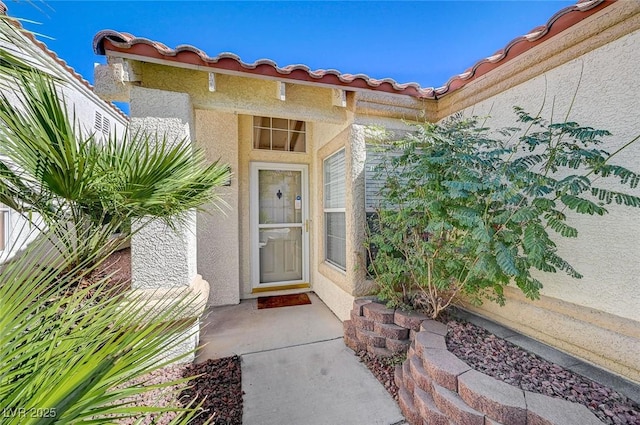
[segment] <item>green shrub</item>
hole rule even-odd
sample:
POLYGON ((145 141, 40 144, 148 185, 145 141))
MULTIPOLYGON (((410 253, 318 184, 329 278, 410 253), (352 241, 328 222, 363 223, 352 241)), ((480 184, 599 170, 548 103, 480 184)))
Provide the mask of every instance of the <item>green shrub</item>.
POLYGON ((460 296, 475 303, 481 303, 484 298, 504 304, 503 288, 512 281, 529 298, 536 299, 543 284, 530 273, 534 269, 549 272, 563 272, 575 278, 582 277, 567 261, 559 256, 554 241, 557 237, 575 238, 579 232, 567 222, 567 210, 580 214, 602 215, 608 212, 604 206, 611 203, 640 208, 640 197, 594 185, 596 180, 603 177, 614 180, 618 186, 638 187, 639 175, 610 161, 613 155, 601 149, 602 139, 611 133, 570 122, 550 124, 515 107, 519 123, 529 127, 523 134, 514 127, 493 133, 480 125, 477 118, 455 117, 441 124, 421 124, 402 140, 382 147, 384 161, 378 168, 378 177, 385 180, 380 193, 382 201, 373 219, 367 245, 372 256, 369 270, 377 281, 380 297, 394 306, 411 306, 422 309, 435 318, 460 296))

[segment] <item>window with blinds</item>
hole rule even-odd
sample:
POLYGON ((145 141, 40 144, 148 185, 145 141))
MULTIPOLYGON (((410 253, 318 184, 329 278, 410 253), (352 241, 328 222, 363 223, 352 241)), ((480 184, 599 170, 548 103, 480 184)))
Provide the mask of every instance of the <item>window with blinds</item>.
POLYGON ((343 149, 324 160, 324 216, 325 246, 325 257, 326 261, 346 271, 346 235, 345 212, 346 201, 345 182, 346 178, 345 163, 345 150, 343 149))

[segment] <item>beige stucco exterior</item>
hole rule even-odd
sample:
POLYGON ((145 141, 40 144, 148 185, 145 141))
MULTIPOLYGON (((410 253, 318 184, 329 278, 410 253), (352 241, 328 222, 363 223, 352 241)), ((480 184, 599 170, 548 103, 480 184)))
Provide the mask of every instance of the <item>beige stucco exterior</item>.
MULTIPOLYGON (((639 86, 637 82, 637 65, 640 61, 640 6, 634 2, 618 2, 589 19, 578 24, 564 35, 532 49, 499 69, 494 75, 490 73, 446 97, 440 103, 439 118, 461 111, 466 115, 490 116, 486 125, 494 129, 516 125, 513 106, 520 106, 529 112, 557 122, 568 120, 611 131, 614 136, 606 138, 605 150, 613 152, 640 134, 639 86)), ((607 368, 640 383, 640 262, 640 216, 637 209, 608 205, 609 214, 601 217, 571 215, 569 220, 580 231, 577 239, 557 238, 559 254, 568 260, 584 277, 578 281, 560 273, 538 276, 544 285, 541 300, 528 301, 515 289, 506 292, 508 301, 504 308, 491 303, 470 309, 556 347, 607 368)), ((640 143, 635 143, 614 158, 616 162, 636 171, 640 162, 640 143)), ((599 181, 610 188, 616 187, 609 181, 599 181)), ((639 196, 640 189, 630 191, 639 196)))
MULTIPOLYGON (((494 128, 515 125, 514 105, 557 121, 567 117, 587 125, 608 129, 614 133, 606 148, 612 151, 640 133, 640 111, 637 105, 640 94, 636 68, 640 60, 640 4, 621 0, 439 99, 423 99, 364 90, 346 91, 346 105, 336 101, 336 88, 310 84, 298 84, 253 76, 209 74, 207 68, 111 53, 109 67, 97 68, 97 87, 110 98, 129 99, 132 104, 132 125, 181 133, 205 150, 208 159, 228 162, 234 175, 231 185, 220 191, 229 206, 225 213, 197 214, 197 246, 179 241, 192 256, 187 262, 197 258, 197 270, 211 285, 210 305, 232 304, 257 295, 252 285, 250 201, 250 167, 253 162, 304 164, 309 168, 309 285, 342 321, 348 318, 353 298, 370 294, 373 284, 365 277, 365 187, 366 147, 370 126, 379 126, 398 133, 409 129, 407 122, 439 121, 456 112, 492 116, 487 124, 494 128), (345 149, 347 254, 345 272, 324 260, 323 160, 341 149, 345 149), (307 122, 306 152, 277 152, 252 148, 252 116, 278 117, 307 122)), ((558 274, 541 276, 544 287, 539 301, 526 300, 517 290, 507 289, 507 306, 491 304, 468 308, 640 383, 640 261, 640 231, 638 211, 611 206, 605 218, 574 217, 580 238, 560 242, 559 250, 585 277, 578 281, 558 274)), ((635 170, 640 162, 640 144, 633 145, 615 159, 635 170)), ((134 256, 134 269, 140 266, 134 256)))

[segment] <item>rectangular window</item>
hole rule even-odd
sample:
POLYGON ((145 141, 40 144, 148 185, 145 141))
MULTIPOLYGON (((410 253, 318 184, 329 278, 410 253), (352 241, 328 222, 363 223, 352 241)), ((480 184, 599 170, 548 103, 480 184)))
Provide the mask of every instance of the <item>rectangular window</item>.
POLYGON ((346 178, 345 161, 345 150, 343 149, 324 160, 324 205, 325 257, 326 261, 346 271, 346 232, 345 211, 346 201, 345 182, 346 178))
POLYGON ((253 145, 254 149, 272 150, 278 151, 301 152, 306 152, 306 125, 304 121, 291 120, 287 119, 266 117, 253 117, 253 145))

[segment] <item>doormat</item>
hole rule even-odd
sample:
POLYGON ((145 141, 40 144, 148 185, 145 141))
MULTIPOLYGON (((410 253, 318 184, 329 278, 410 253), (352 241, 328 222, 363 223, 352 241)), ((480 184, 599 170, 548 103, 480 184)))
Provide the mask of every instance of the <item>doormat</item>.
POLYGON ((311 301, 306 293, 296 294, 277 296, 259 297, 257 303, 258 309, 263 309, 283 307, 293 306, 300 305, 311 304, 311 301))

